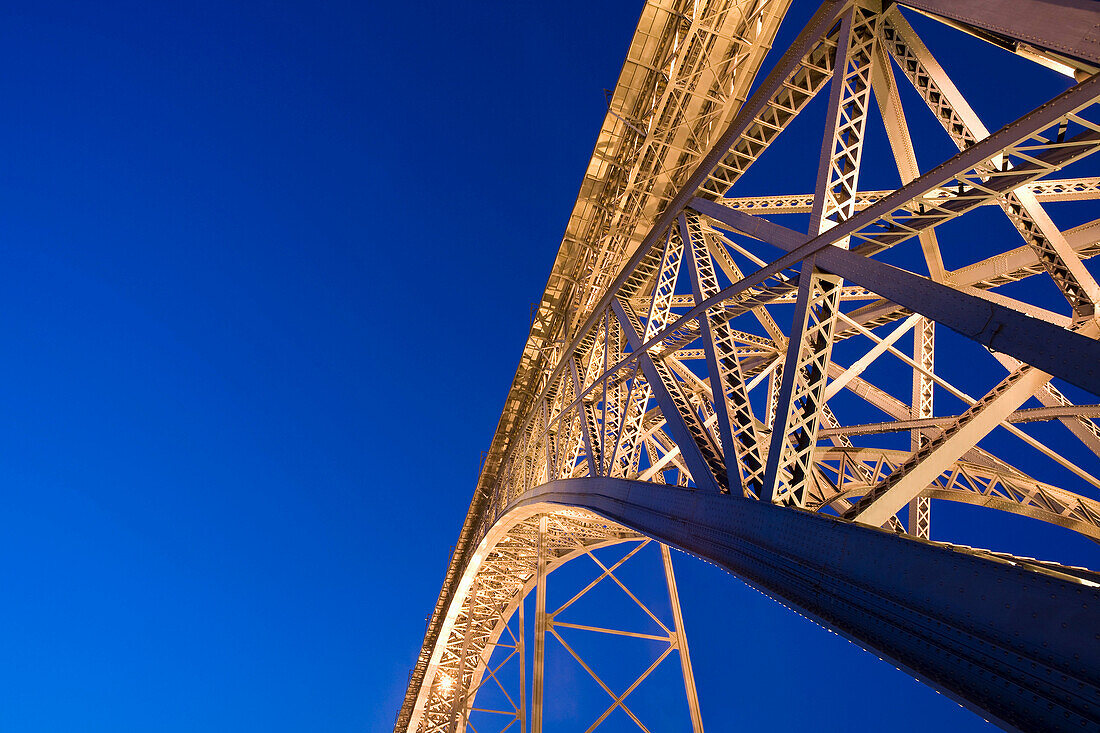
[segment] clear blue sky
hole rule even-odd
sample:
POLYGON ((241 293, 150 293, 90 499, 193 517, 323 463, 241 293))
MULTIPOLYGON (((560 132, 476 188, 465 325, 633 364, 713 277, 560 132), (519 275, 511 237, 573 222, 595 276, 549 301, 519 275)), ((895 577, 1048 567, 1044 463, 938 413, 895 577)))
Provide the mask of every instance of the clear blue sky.
MULTIPOLYGON (((1 338, 7 347, 0 368, 0 473, 4 502, 0 520, 0 731, 385 731, 392 722, 503 400, 576 192, 640 8, 639 2, 480 3, 240 3, 189 1, 10 4, 0 19, 1 338)), ((745 727, 974 727, 981 721, 869 656, 757 595, 726 575, 679 556, 689 630, 700 638, 697 667, 711 730, 722 730, 722 706, 736 707, 745 727), (784 703, 772 678, 787 674, 827 689, 784 703)), ((1027 108, 1016 100, 996 110, 1006 121, 1027 108)))

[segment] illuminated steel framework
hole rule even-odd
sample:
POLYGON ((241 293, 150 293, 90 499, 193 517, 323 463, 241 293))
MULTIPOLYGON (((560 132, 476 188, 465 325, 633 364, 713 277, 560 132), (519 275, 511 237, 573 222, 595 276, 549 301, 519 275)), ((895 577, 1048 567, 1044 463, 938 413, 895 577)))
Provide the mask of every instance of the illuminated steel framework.
MULTIPOLYGON (((1100 573, 929 539, 936 501, 960 502, 1041 520, 1100 541, 1100 479, 1077 463, 1100 456, 1100 406, 1079 395, 1100 395, 1100 288, 1086 262, 1100 252, 1100 219, 1061 229, 1046 210, 1051 202, 1100 199, 1100 180, 1078 164, 1100 148, 1100 5, 1086 0, 996 0, 826 1, 777 59, 768 53, 791 0, 657 0, 645 4, 439 596, 394 731, 466 731, 483 685, 497 684, 510 702, 503 728, 541 733, 546 639, 554 636, 609 694, 606 715, 620 709, 645 730, 628 697, 647 673, 625 691, 607 686, 556 630, 564 626, 628 635, 632 632, 564 623, 546 607, 547 576, 567 561, 588 556, 659 624, 661 633, 641 637, 668 645, 656 663, 679 661, 693 730, 703 728, 668 546, 708 559, 1007 729, 1100 730, 1100 573), (1065 90, 1001 129, 989 130, 906 19, 920 13, 1063 75, 1065 90), (747 197, 738 181, 822 91, 827 102, 815 191, 747 197), (611 544, 628 549, 622 563, 652 539, 660 546, 673 620, 659 620, 594 552, 611 544), (1010 226, 992 253, 950 270, 941 254, 941 223, 1001 208, 1010 226), (865 138, 884 128, 900 185, 892 190, 859 190, 865 138), (930 114, 959 152, 930 169, 919 169, 908 118, 930 114), (972 396, 937 372, 937 365, 960 359, 990 360, 1004 377, 972 396), (997 427, 1023 442, 1052 469, 1047 481, 1019 468, 1015 456, 996 455, 985 440, 997 427), (500 648, 519 665, 520 690, 508 693, 489 661, 500 648), (1021 426, 1040 421, 1061 423, 1065 442, 1051 446, 1021 426), (523 598, 534 590, 533 654, 527 653, 523 598), (936 337, 949 330, 966 338, 936 359, 936 337), (803 232, 775 222, 777 216, 809 215, 803 232), (871 381, 890 367, 904 378, 871 381), (1044 279, 1046 290, 1015 286, 1044 279)), ((952 263, 971 250, 952 243, 952 263)))

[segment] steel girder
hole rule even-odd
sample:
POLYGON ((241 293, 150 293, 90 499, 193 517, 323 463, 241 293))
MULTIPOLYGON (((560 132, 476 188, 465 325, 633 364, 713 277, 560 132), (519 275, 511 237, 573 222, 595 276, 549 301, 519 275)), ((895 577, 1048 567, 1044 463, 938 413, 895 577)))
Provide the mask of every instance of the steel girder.
POLYGON ((1100 617, 1100 575, 1085 571, 1072 575, 1045 565, 949 545, 917 540, 807 512, 737 497, 610 478, 563 480, 532 491, 515 504, 516 508, 547 504, 581 507, 726 568, 759 589, 879 655, 1000 726, 1023 731, 1100 730, 1100 655, 1085 652, 1096 648, 1100 617))
POLYGON ((1100 38, 1096 33, 1096 10, 1092 0, 1014 0, 1010 3, 982 0, 961 3, 950 0, 906 0, 905 5, 956 23, 963 29, 1022 55, 1031 56, 1037 48, 1052 52, 1066 65, 1094 72, 1100 64, 1100 38))
MULTIPOLYGON (((1057 381, 1100 395, 1099 289, 1082 262, 1100 253, 1100 219, 1062 232, 1040 204, 1097 197, 1097 177, 1051 178, 1100 149, 1100 80, 1080 28, 1100 25, 1100 4, 1024 0, 1049 10, 1028 40, 990 24, 1020 7, 1002 0, 969 4, 952 24, 1078 79, 1080 83, 1001 129, 989 133, 895 6, 871 0, 824 3, 747 101, 744 97, 786 2, 749 1, 646 8, 638 36, 658 40, 631 56, 652 54, 648 89, 638 90, 627 64, 608 117, 615 134, 602 138, 540 309, 444 584, 396 730, 428 730, 426 710, 455 730, 463 725, 437 688, 443 667, 460 691, 482 673, 486 641, 527 583, 527 575, 494 576, 479 550, 523 507, 549 511, 541 500, 574 503, 616 520, 614 491, 645 498, 623 523, 657 537, 669 529, 644 518, 657 507, 688 500, 722 519, 679 527, 677 545, 716 561, 1009 727, 1051 726, 1055 721, 1012 695, 1043 700, 1066 719, 1096 724, 1095 688, 1070 691, 1020 668, 1044 643, 1065 650, 1078 643, 1079 660, 1038 659, 1053 675, 1095 682, 1100 651, 1072 631, 1035 624, 972 599, 962 606, 988 622, 962 621, 948 595, 928 594, 930 564, 947 572, 958 590, 966 573, 978 574, 970 587, 985 587, 1016 566, 1028 582, 1096 580, 1075 569, 928 544, 930 499, 955 501, 1008 511, 1100 538, 1100 503, 1071 485, 1037 479, 987 449, 986 435, 1005 429, 1096 492, 1100 479, 1017 426, 1026 419, 1061 420, 1092 454, 1100 453, 1097 405, 1074 405, 1057 381), (818 190, 814 195, 726 196, 815 96, 831 84, 818 190), (1005 242, 1000 253, 952 271, 944 268, 936 226, 987 207, 1000 207, 1022 241, 1005 242), (975 400, 935 372, 936 322, 993 351, 1010 376, 975 400), (910 83, 960 151, 933 169, 919 171, 896 86, 910 83), (856 190, 870 93, 876 97, 903 186, 893 191, 856 190), (900 398, 862 376, 870 364, 897 358, 913 374, 900 398), (1001 285, 1048 276, 1064 298, 1060 304, 1029 302, 1001 285), (928 274, 887 264, 882 258, 911 239, 919 239, 928 274), (854 439, 909 430, 909 451, 856 446, 854 439), (890 418, 853 419, 832 402, 852 394, 890 418), (812 216, 807 234, 779 226, 762 215, 802 212, 812 216), (965 402, 963 413, 938 418, 932 410, 934 389, 965 402), (851 366, 838 364, 831 346, 871 341, 851 366), (793 301, 802 317, 789 330, 774 310, 793 301), (783 496, 810 512, 755 500, 783 496), (910 332, 917 334, 909 354, 896 345, 910 332), (874 563, 910 572, 888 579, 874 563), (909 505, 909 530, 897 513, 909 505), (1026 634, 1015 647, 1004 633, 1026 634), (813 550, 803 532, 825 543, 813 550)), ((1069 594, 1059 591, 1043 612, 1074 614, 1069 594)), ((901 5, 950 16, 945 4, 930 0, 901 5)))

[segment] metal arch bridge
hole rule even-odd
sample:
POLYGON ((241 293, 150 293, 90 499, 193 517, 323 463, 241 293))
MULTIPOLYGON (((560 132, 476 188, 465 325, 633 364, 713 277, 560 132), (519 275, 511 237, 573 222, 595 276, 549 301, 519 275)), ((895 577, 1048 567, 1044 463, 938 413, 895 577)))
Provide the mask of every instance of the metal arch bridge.
MULTIPOLYGON (((644 7, 430 622, 394 731, 466 731, 478 689, 496 675, 488 660, 508 639, 524 665, 523 625, 508 625, 528 592, 537 594, 531 696, 517 695, 510 725, 541 732, 545 638, 556 631, 545 605, 546 576, 562 564, 608 544, 654 539, 712 561, 1008 730, 1100 730, 1100 573, 929 539, 933 499, 1013 513, 1100 540, 1100 480, 1094 474, 1100 443, 1100 396, 1100 286, 1086 262, 1100 252, 1100 218, 1068 229, 1053 222, 1050 203, 1100 198, 1100 178, 1083 175, 1100 141, 1100 5, 1086 0, 907 0, 826 0, 787 48, 768 53, 791 0, 650 0, 644 7), (909 22, 917 12, 1064 75, 1048 101, 999 129, 988 129, 909 22), (814 190, 747 197, 738 182, 753 166, 768 166, 768 148, 818 94, 828 98, 814 190), (999 363, 1000 374, 973 397, 936 371, 935 346, 944 328, 959 334, 948 358, 999 363), (873 104, 878 111, 900 183, 893 191, 858 187, 873 104), (1006 215, 1011 236, 991 234, 979 257, 939 225, 998 208, 1006 215), (929 114, 959 151, 928 170, 918 168, 909 119, 929 114), (989 436, 997 427, 1027 444, 1051 475, 1033 475, 990 448, 989 436), (1021 424, 1057 422, 1064 435, 1057 446, 1041 441, 1021 424), (892 369, 904 378, 875 384, 867 370, 892 369), (795 229, 775 222, 792 213, 808 224, 795 229)), ((662 546, 675 621, 664 639, 679 654, 694 730, 703 730, 671 566, 662 546)), ((629 692, 606 688, 612 709, 629 713, 629 692)))

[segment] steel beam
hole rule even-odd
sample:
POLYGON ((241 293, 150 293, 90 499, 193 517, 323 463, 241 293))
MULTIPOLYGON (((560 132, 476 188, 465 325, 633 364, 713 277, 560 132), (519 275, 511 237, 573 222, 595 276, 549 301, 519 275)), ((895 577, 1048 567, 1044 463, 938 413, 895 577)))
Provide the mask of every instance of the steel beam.
POLYGON ((456 688, 451 700, 447 733, 455 733, 461 715, 464 729, 466 720, 467 710, 469 706, 466 668, 470 639, 475 625, 474 618, 474 608, 476 604, 478 584, 475 580, 472 593, 468 602, 464 633, 459 657, 458 676, 455 682, 456 688))
POLYGON ((532 669, 531 728, 532 733, 542 733, 544 692, 545 652, 545 645, 548 622, 546 610, 546 583, 547 557, 546 538, 548 518, 544 515, 539 518, 538 528, 536 570, 536 599, 534 641, 534 655, 532 669))
POLYGON ((846 517, 875 526, 879 526, 920 494, 941 473, 977 444, 979 440, 1001 423, 1050 379, 1050 375, 1037 369, 1024 366, 1011 374, 961 416, 935 440, 923 445, 911 455, 906 464, 870 489, 855 506, 845 513, 846 517))
MULTIPOLYGON (((876 48, 877 62, 874 66, 872 77, 874 93, 885 127, 888 139, 902 183, 906 185, 920 176, 916 156, 897 85, 886 49, 881 42, 876 48)), ((931 279, 941 283, 945 278, 945 271, 937 237, 933 228, 920 231, 918 236, 931 279)))
MULTIPOLYGON (((676 442, 697 486, 701 489, 717 492, 722 488, 718 481, 725 477, 721 467, 721 459, 709 442, 706 429, 701 425, 693 410, 689 409, 688 401, 665 365, 652 358, 649 353, 641 353, 638 359, 676 442)), ((634 325, 620 300, 612 300, 612 307, 624 330, 632 350, 640 350, 642 342, 634 325)))
MULTIPOLYGON (((761 452, 762 437, 758 433, 750 402, 734 344, 735 337, 727 321, 719 321, 717 309, 706 312, 700 319, 705 358, 711 379, 712 399, 716 415, 729 487, 754 494, 759 491, 764 463, 761 452)), ((697 230, 701 219, 691 213, 691 227, 685 214, 678 221, 685 245, 690 254, 687 259, 695 305, 719 292, 718 282, 703 233, 697 230)))
POLYGON ((660 547, 663 563, 666 583, 668 590, 674 618, 675 643, 680 655, 681 666, 693 729, 693 733, 704 733, 701 714, 690 655, 689 647, 684 626, 683 617, 669 547, 662 543, 660 547))
MULTIPOLYGON (((964 150, 976 141, 990 136, 988 130, 946 73, 895 6, 887 15, 887 21, 882 30, 885 43, 930 109, 960 150, 964 150)), ((1039 259, 1081 320, 1091 318, 1100 295, 1100 287, 1078 258, 1064 236, 1053 223, 1032 191, 1024 186, 1005 195, 998 203, 1039 259)))
MULTIPOLYGON (((686 237, 674 236, 670 227, 647 312, 643 341, 648 341, 667 326, 676 283, 684 257, 686 237)), ((634 378, 627 398, 623 423, 608 465, 608 475, 625 476, 634 464, 638 448, 642 421, 652 390, 648 382, 634 378), (616 456, 620 457, 616 467, 616 456)))
POLYGON ((582 507, 714 563, 878 655, 1000 726, 1019 731, 1100 730, 1100 582, 1100 575, 1042 564, 919 540, 825 516, 742 498, 617 479, 568 479, 535 489, 513 507, 545 503, 582 507))
POLYGON ((526 733, 527 725, 527 707, 526 660, 524 599, 520 599, 517 609, 517 619, 518 633, 516 637, 516 646, 519 659, 519 693, 518 716, 520 733, 526 733))
MULTIPOLYGON (((1100 35, 1095 31, 1100 25, 1100 6, 1091 0, 979 0, 961 3, 956 0, 904 0, 904 5, 949 20, 986 31, 990 37, 1026 44, 1100 65, 1100 35)), ((1016 51, 1014 44, 1010 49, 1016 51)))
MULTIPOLYGON (((933 418, 934 382, 929 373, 934 371, 935 336, 935 322, 921 316, 914 331, 913 361, 921 365, 926 371, 913 370, 911 415, 914 419, 933 418)), ((908 512, 908 528, 910 533, 923 539, 928 539, 930 535, 930 526, 931 500, 926 496, 917 496, 910 501, 908 512)), ((920 429, 913 429, 911 433, 911 450, 916 453, 923 449, 929 441, 920 429)))
MULTIPOLYGON (((805 506, 807 489, 812 479, 812 457, 821 411, 842 283, 838 276, 818 270, 812 256, 803 261, 794 321, 791 330, 761 497, 769 501, 805 506)), ((815 200, 811 216, 811 234, 821 234, 850 218, 854 213, 873 68, 878 54, 876 48, 878 13, 857 3, 845 12, 839 29, 824 136, 820 157, 815 200)), ((846 248, 849 240, 842 237, 835 246, 846 248)))
MULTIPOLYGON (((1095 394, 1100 395, 1100 343, 1096 340, 971 294, 954 289, 907 271, 849 251, 827 246, 816 253, 817 265, 872 290, 898 304, 932 319, 989 348, 1009 354, 1095 394)), ((727 208, 704 199, 694 199, 692 208, 729 227, 788 251, 800 250, 805 236, 769 221, 727 208)))
MULTIPOLYGON (((1096 617, 1074 615, 1071 595, 1047 595, 1050 577, 1096 592, 1097 574, 1014 559, 1011 566, 983 554, 892 537, 836 519, 740 498, 722 496, 738 466, 745 494, 770 498, 750 487, 764 471, 736 458, 740 448, 756 449, 774 491, 786 476, 793 503, 903 530, 893 512, 912 497, 911 535, 927 536, 926 496, 1006 509, 1099 536, 1096 503, 1031 479, 975 445, 994 425, 1004 427, 1095 487, 1099 481, 1008 423, 1037 386, 1050 417, 1074 416, 1075 406, 1045 383, 1049 373, 1100 395, 1100 348, 1089 328, 1100 289, 1081 261, 1096 255, 1097 221, 1062 234, 1038 204, 1045 197, 1095 197, 1096 180, 1048 178, 1100 148, 1100 76, 1067 36, 1095 44, 1097 23, 1069 29, 1074 17, 1100 18, 1100 8, 1067 0, 975 0, 956 10, 980 19, 952 23, 1072 76, 1083 82, 990 136, 929 54, 905 55, 882 20, 880 0, 827 0, 763 80, 753 78, 787 0, 742 3, 728 43, 709 47, 719 8, 689 3, 678 12, 650 1, 635 39, 646 38, 648 65, 627 61, 661 83, 632 84, 624 69, 594 161, 603 170, 585 181, 606 193, 581 196, 534 323, 395 726, 405 733, 460 733, 487 664, 500 611, 537 585, 532 713, 542 719, 544 637, 555 630, 545 611, 545 576, 561 558, 561 545, 543 546, 548 529, 533 501, 583 486, 561 502, 623 510, 645 532, 679 537, 677 543, 724 566, 1006 726, 1049 729, 1058 717, 1096 729, 1096 617), (734 227, 786 250, 771 263, 721 235, 692 211, 741 205, 721 199, 831 78, 833 82, 817 192, 808 202, 773 196, 739 202, 751 211, 804 206, 811 214, 810 238, 747 216, 734 227), (901 354, 894 346, 901 330, 883 339, 868 330, 905 318, 909 309, 928 335, 935 320, 1025 365, 965 414, 930 425, 932 385, 973 403, 933 372, 931 353, 901 354), (856 448, 826 400, 843 386, 864 397, 872 389, 858 374, 887 350, 915 371, 911 405, 883 395, 889 413, 913 432, 912 453, 856 448), (934 228, 982 205, 1002 205, 1029 245, 952 273, 942 269, 934 228), (962 152, 920 176, 891 66, 880 46, 886 40, 901 63, 913 83, 962 152), (874 85, 903 185, 894 192, 856 191, 868 86, 874 85), (1071 319, 987 290, 1045 270, 1052 274, 1076 312, 1071 319), (925 250, 930 279, 870 258, 916 236, 925 250), (846 322, 837 339, 863 333, 877 343, 846 371, 829 360, 834 326, 846 322), (767 456, 746 395, 769 377, 768 417, 777 445, 767 456), (783 333, 765 307, 796 300, 803 324, 783 333), (643 449, 651 456, 642 476, 663 485, 665 468, 677 467, 677 483, 695 490, 634 483, 643 449), (1005 13, 1055 6, 1050 18, 1029 19, 1026 39, 1005 13), (733 330, 731 320, 751 312, 771 339, 733 330), (496 544, 518 501, 528 525, 496 544), (1043 616, 1037 625, 1001 609, 1002 602, 1043 616), (838 306, 851 296, 876 300, 848 315, 838 306), (693 294, 686 295, 677 269, 687 255, 693 294), (744 277, 732 260, 741 255, 761 268, 744 277), (817 447, 819 420, 837 448, 817 447), (707 375, 696 374, 681 361, 706 359, 707 375), (622 159, 635 142, 644 164, 622 159), (632 143, 605 144, 626 127, 632 143), (732 283, 722 291, 712 257, 732 283), (1029 571, 1023 581, 996 573, 1029 571)), ((1091 420, 1068 423, 1087 443, 1100 434, 1091 420)), ((951 10, 943 0, 916 0, 908 5, 951 10)), ((586 530, 613 531, 596 516, 586 530)))
POLYGON ((803 265, 792 327, 792 336, 788 344, 776 405, 767 464, 759 497, 764 501, 805 506, 807 489, 812 469, 812 456, 823 400, 826 377, 825 371, 829 362, 840 283, 838 278, 817 271, 812 256, 803 265))

